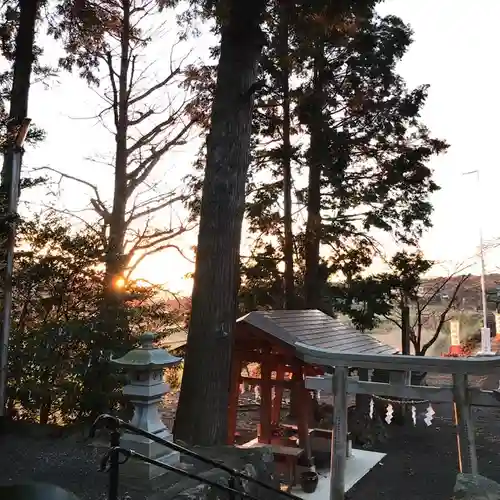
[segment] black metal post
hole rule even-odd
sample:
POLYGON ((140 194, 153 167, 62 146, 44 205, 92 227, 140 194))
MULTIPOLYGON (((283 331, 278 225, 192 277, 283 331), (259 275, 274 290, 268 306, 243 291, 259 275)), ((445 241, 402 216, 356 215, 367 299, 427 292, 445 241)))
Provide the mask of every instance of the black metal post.
MULTIPOLYGON (((228 485, 231 489, 235 490, 237 486, 236 484, 236 480, 234 476, 230 476, 228 481, 228 485)), ((238 500, 235 495, 233 491, 229 492, 229 500, 238 500)))
POLYGON ((120 453, 119 449, 120 445, 120 435, 119 426, 115 425, 113 428, 110 437, 110 446, 111 448, 110 453, 109 476, 109 483, 108 500, 118 500, 119 474, 119 467, 120 461, 119 459, 120 453))

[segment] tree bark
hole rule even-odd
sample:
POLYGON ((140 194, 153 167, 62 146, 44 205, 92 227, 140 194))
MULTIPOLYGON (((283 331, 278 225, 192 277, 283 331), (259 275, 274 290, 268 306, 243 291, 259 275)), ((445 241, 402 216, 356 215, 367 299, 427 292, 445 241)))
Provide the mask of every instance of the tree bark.
MULTIPOLYGON (((11 174, 13 147, 18 130, 23 120, 27 117, 30 86, 34 60, 33 48, 35 40, 35 28, 38 11, 38 0, 20 0, 20 9, 19 28, 16 36, 15 55, 13 67, 13 80, 10 98, 10 105, 9 118, 7 126, 7 146, 4 157, 0 190, 0 200, 3 219, 6 214, 11 181, 15 182, 11 174)), ((6 233, 10 225, 6 224, 2 228, 2 242, 6 240, 6 233)), ((2 248, 2 257, 5 257, 5 248, 2 248)))
POLYGON ((115 120, 116 131, 115 138, 115 165, 113 205, 109 223, 109 238, 106 256, 106 276, 105 280, 106 292, 112 296, 116 295, 114 280, 124 272, 124 245, 126 226, 127 185, 127 168, 128 162, 127 143, 128 127, 129 89, 128 77, 130 61, 130 2, 124 1, 122 5, 123 11, 123 21, 120 44, 120 66, 119 71, 115 120))
POLYGON ((290 131, 290 96, 289 81, 290 77, 289 60, 289 2, 286 0, 282 0, 280 7, 280 49, 282 88, 283 134, 283 183, 284 205, 284 262, 285 266, 284 277, 285 299, 285 309, 293 309, 295 305, 294 264, 293 230, 292 227, 292 180, 291 161, 292 153, 290 131))
POLYGON ((38 11, 38 0, 21 0, 19 5, 20 9, 19 26, 15 43, 15 55, 13 67, 13 80, 10 98, 10 105, 8 129, 8 133, 10 141, 14 140, 19 126, 23 120, 27 117, 28 109, 28 102, 34 59, 33 47, 35 42, 35 28, 38 11))
POLYGON ((411 355, 410 343, 410 327, 411 329, 410 320, 410 311, 406 297, 402 295, 401 304, 401 323, 402 327, 401 331, 402 333, 402 346, 401 351, 403 355, 411 355))
POLYGON ((115 131, 115 148, 113 205, 109 218, 109 236, 105 250, 104 261, 105 267, 103 300, 100 313, 101 331, 99 342, 94 345, 91 354, 91 364, 101 368, 89 371, 89 377, 86 382, 86 389, 95 393, 91 415, 92 420, 99 414, 108 411, 109 395, 112 391, 114 382, 109 364, 101 359, 102 351, 108 351, 125 337, 128 331, 125 317, 122 313, 124 292, 116 286, 116 280, 123 274, 126 264, 124 256, 124 247, 126 228, 127 182, 128 155, 127 150, 129 95, 130 38, 131 30, 130 12, 131 4, 128 0, 123 0, 121 5, 123 16, 120 37, 120 61, 117 78, 118 84, 113 86, 115 131))
MULTIPOLYGON (((17 182, 12 175, 12 170, 16 136, 20 126, 26 117, 27 119, 29 94, 34 61, 35 28, 39 5, 38 0, 20 0, 19 5, 20 10, 19 25, 15 43, 15 55, 13 67, 13 79, 10 97, 10 104, 9 119, 7 125, 7 136, 5 142, 5 151, 0 186, 0 262, 6 263, 9 249, 15 239, 15 226, 11 224, 8 214, 9 202, 9 195, 12 183, 17 182)), ((2 278, 3 283, 2 290, 2 311, 5 306, 5 298, 12 286, 12 276, 5 265, 5 274, 2 278)), ((2 338, 0 342, 0 359, 5 359, 8 355, 8 339, 2 338)), ((2 408, 0 410, 0 432, 3 432, 6 420, 4 410, 4 393, 0 398, 2 408)), ((5 370, 0 376, 1 384, 0 390, 5 390, 7 375, 5 370)))
POLYGON ((237 293, 239 285, 240 245, 245 203, 245 185, 248 172, 253 102, 253 89, 257 76, 257 68, 263 42, 260 26, 266 0, 253 0, 249 2, 229 0, 227 13, 222 22, 221 46, 216 89, 212 108, 210 133, 207 139, 207 160, 203 185, 197 253, 192 300, 192 309, 182 387, 174 430, 176 438, 188 443, 203 445, 223 444, 226 439, 227 415, 233 328, 237 312, 237 293))
POLYGON ((306 307, 312 309, 321 309, 321 284, 319 278, 320 243, 321 239, 321 184, 322 162, 322 112, 324 99, 322 75, 324 64, 324 56, 322 48, 319 48, 314 63, 313 97, 311 114, 312 118, 310 129, 310 148, 308 190, 307 201, 307 217, 305 243, 305 275, 304 279, 306 307))

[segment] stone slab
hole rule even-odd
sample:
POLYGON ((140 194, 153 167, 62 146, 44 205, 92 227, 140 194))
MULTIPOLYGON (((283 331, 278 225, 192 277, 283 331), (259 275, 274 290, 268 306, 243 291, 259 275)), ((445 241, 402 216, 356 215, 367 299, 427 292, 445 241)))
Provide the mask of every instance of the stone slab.
MULTIPOLYGON (((385 457, 385 454, 366 450, 353 449, 351 458, 347 459, 345 481, 345 491, 348 491, 385 457)), ((319 478, 318 486, 315 492, 310 494, 304 493, 299 486, 293 488, 292 493, 306 500, 330 500, 330 471, 324 471, 318 470, 319 478)))

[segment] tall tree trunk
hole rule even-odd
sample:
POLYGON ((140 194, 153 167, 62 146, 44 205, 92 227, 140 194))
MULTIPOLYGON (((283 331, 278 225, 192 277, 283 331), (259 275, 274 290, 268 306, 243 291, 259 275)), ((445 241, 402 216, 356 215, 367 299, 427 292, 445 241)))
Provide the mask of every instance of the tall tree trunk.
POLYGON ((321 284, 319 280, 320 243, 321 239, 321 196, 322 150, 323 119, 322 112, 324 102, 323 87, 323 75, 324 59, 323 48, 320 47, 314 61, 314 75, 312 108, 311 112, 309 170, 307 205, 307 216, 305 246, 305 295, 306 307, 313 309, 321 308, 321 284))
POLYGON ((123 304, 123 291, 116 286, 116 279, 123 274, 125 264, 124 257, 124 246, 126 227, 127 184, 127 167, 128 159, 127 146, 129 95, 129 84, 128 79, 130 59, 130 11, 131 5, 128 0, 123 0, 122 5, 123 16, 120 37, 120 64, 117 77, 118 84, 113 86, 114 98, 114 117, 116 130, 115 137, 115 162, 113 204, 109 220, 109 236, 105 256, 104 296, 101 312, 101 334, 91 353, 93 366, 99 367, 90 371, 86 384, 87 391, 93 391, 91 418, 95 418, 98 414, 109 411, 109 398, 114 386, 114 382, 108 360, 102 358, 102 351, 108 352, 116 342, 124 338, 128 330, 125 318, 121 312, 123 304))
POLYGON ((115 279, 124 272, 124 245, 126 226, 127 185, 127 168, 128 160, 127 145, 128 123, 129 91, 128 77, 130 60, 130 1, 123 1, 123 24, 121 32, 120 49, 120 66, 118 78, 117 101, 115 105, 115 124, 116 128, 115 141, 116 145, 115 152, 115 164, 113 205, 110 220, 108 248, 106 254, 106 277, 105 284, 107 293, 112 297, 116 296, 115 279))
MULTIPOLYGON (((15 42, 15 55, 13 67, 13 80, 10 98, 10 104, 8 128, 8 145, 12 145, 19 127, 28 114, 28 103, 31 79, 33 69, 34 57, 35 29, 38 12, 38 0, 21 0, 19 4, 20 9, 19 26, 15 42)), ((9 179, 10 169, 9 154, 5 155, 2 177, 2 187, 9 179)))
MULTIPOLYGON (((400 304, 401 314, 401 351, 403 355, 410 355, 410 347, 411 343, 410 338, 410 310, 408 304, 408 300, 404 292, 401 292, 401 300, 400 304)), ((415 350, 420 350, 420 345, 419 347, 415 350)))
MULTIPOLYGON (((11 174, 14 142, 21 123, 27 118, 30 83, 34 60, 33 48, 35 40, 35 28, 38 11, 38 0, 20 0, 20 9, 19 28, 16 36, 15 55, 13 67, 13 80, 10 98, 9 120, 7 126, 7 138, 0 187, 0 199, 2 214, 2 220, 6 215, 8 204, 8 197, 11 183, 15 181, 11 174)), ((6 224, 2 228, 2 237, 0 241, 3 246, 10 225, 6 224)), ((2 261, 5 261, 5 248, 2 248, 2 261)))
POLYGON ((245 198, 245 185, 248 172, 253 102, 253 89, 257 76, 257 68, 263 42, 260 26, 266 0, 244 1, 228 0, 228 9, 222 24, 221 46, 216 90, 212 107, 211 130, 207 140, 207 160, 203 187, 191 316, 182 386, 174 431, 176 438, 188 443, 211 445, 225 443, 227 436, 227 412, 233 332, 237 311, 237 294, 239 286, 240 244, 245 198))
MULTIPOLYGON (((10 98, 9 120, 7 126, 6 146, 2 171, 0 187, 0 262, 6 263, 8 250, 15 238, 14 228, 8 219, 9 194, 11 190, 11 184, 17 181, 12 175, 14 144, 19 127, 27 116, 31 74, 33 69, 34 55, 35 28, 38 11, 38 0, 20 0, 19 6, 20 10, 19 25, 15 43, 15 55, 13 67, 13 80, 10 98)), ((2 290, 2 311, 5 306, 4 299, 5 295, 12 286, 12 277, 6 269, 2 290)), ((0 396, 0 431, 4 429, 5 420, 4 405, 5 405, 3 392, 0 396)), ((0 342, 0 360, 6 360, 8 355, 7 349, 8 339, 2 338, 0 342)), ((0 390, 4 389, 6 385, 7 374, 4 370, 0 375, 0 390)))
POLYGON ((289 83, 290 75, 289 52, 289 0, 282 0, 280 6, 280 54, 282 86, 283 136, 283 147, 282 151, 283 169, 284 218, 284 259, 285 267, 284 276, 285 298, 285 309, 293 309, 295 306, 294 268, 293 270, 294 258, 292 220, 292 183, 291 160, 292 153, 290 133, 290 94, 289 83))

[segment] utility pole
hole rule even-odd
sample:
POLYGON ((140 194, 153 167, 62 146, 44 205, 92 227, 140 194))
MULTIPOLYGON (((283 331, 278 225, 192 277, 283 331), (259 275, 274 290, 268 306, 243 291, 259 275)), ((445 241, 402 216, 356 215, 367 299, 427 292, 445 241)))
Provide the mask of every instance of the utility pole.
POLYGON ((482 224, 483 213, 481 209, 480 184, 480 179, 479 170, 472 170, 474 171, 464 172, 463 175, 468 175, 475 174, 477 185, 477 191, 478 197, 477 201, 479 228, 479 252, 481 272, 481 296, 482 306, 483 326, 481 329, 481 351, 477 354, 484 355, 490 355, 494 354, 491 350, 491 335, 490 330, 487 325, 487 317, 488 313, 487 308, 487 302, 485 278, 485 267, 484 244, 482 224))
POLYGON ((6 185, 5 192, 7 196, 7 211, 4 215, 6 219, 6 236, 5 253, 6 257, 3 292, 2 326, 0 348, 0 431, 4 426, 6 419, 6 392, 8 373, 8 355, 12 305, 12 279, 14 259, 17 215, 20 187, 22 155, 24 151, 23 147, 28 131, 31 120, 26 118, 21 123, 14 140, 6 153, 10 158, 10 170, 6 173, 4 181, 6 185))
POLYGON ((406 294, 402 291, 401 302, 401 314, 402 340, 401 338, 402 354, 405 355, 410 355, 411 346, 410 341, 410 311, 406 294))

